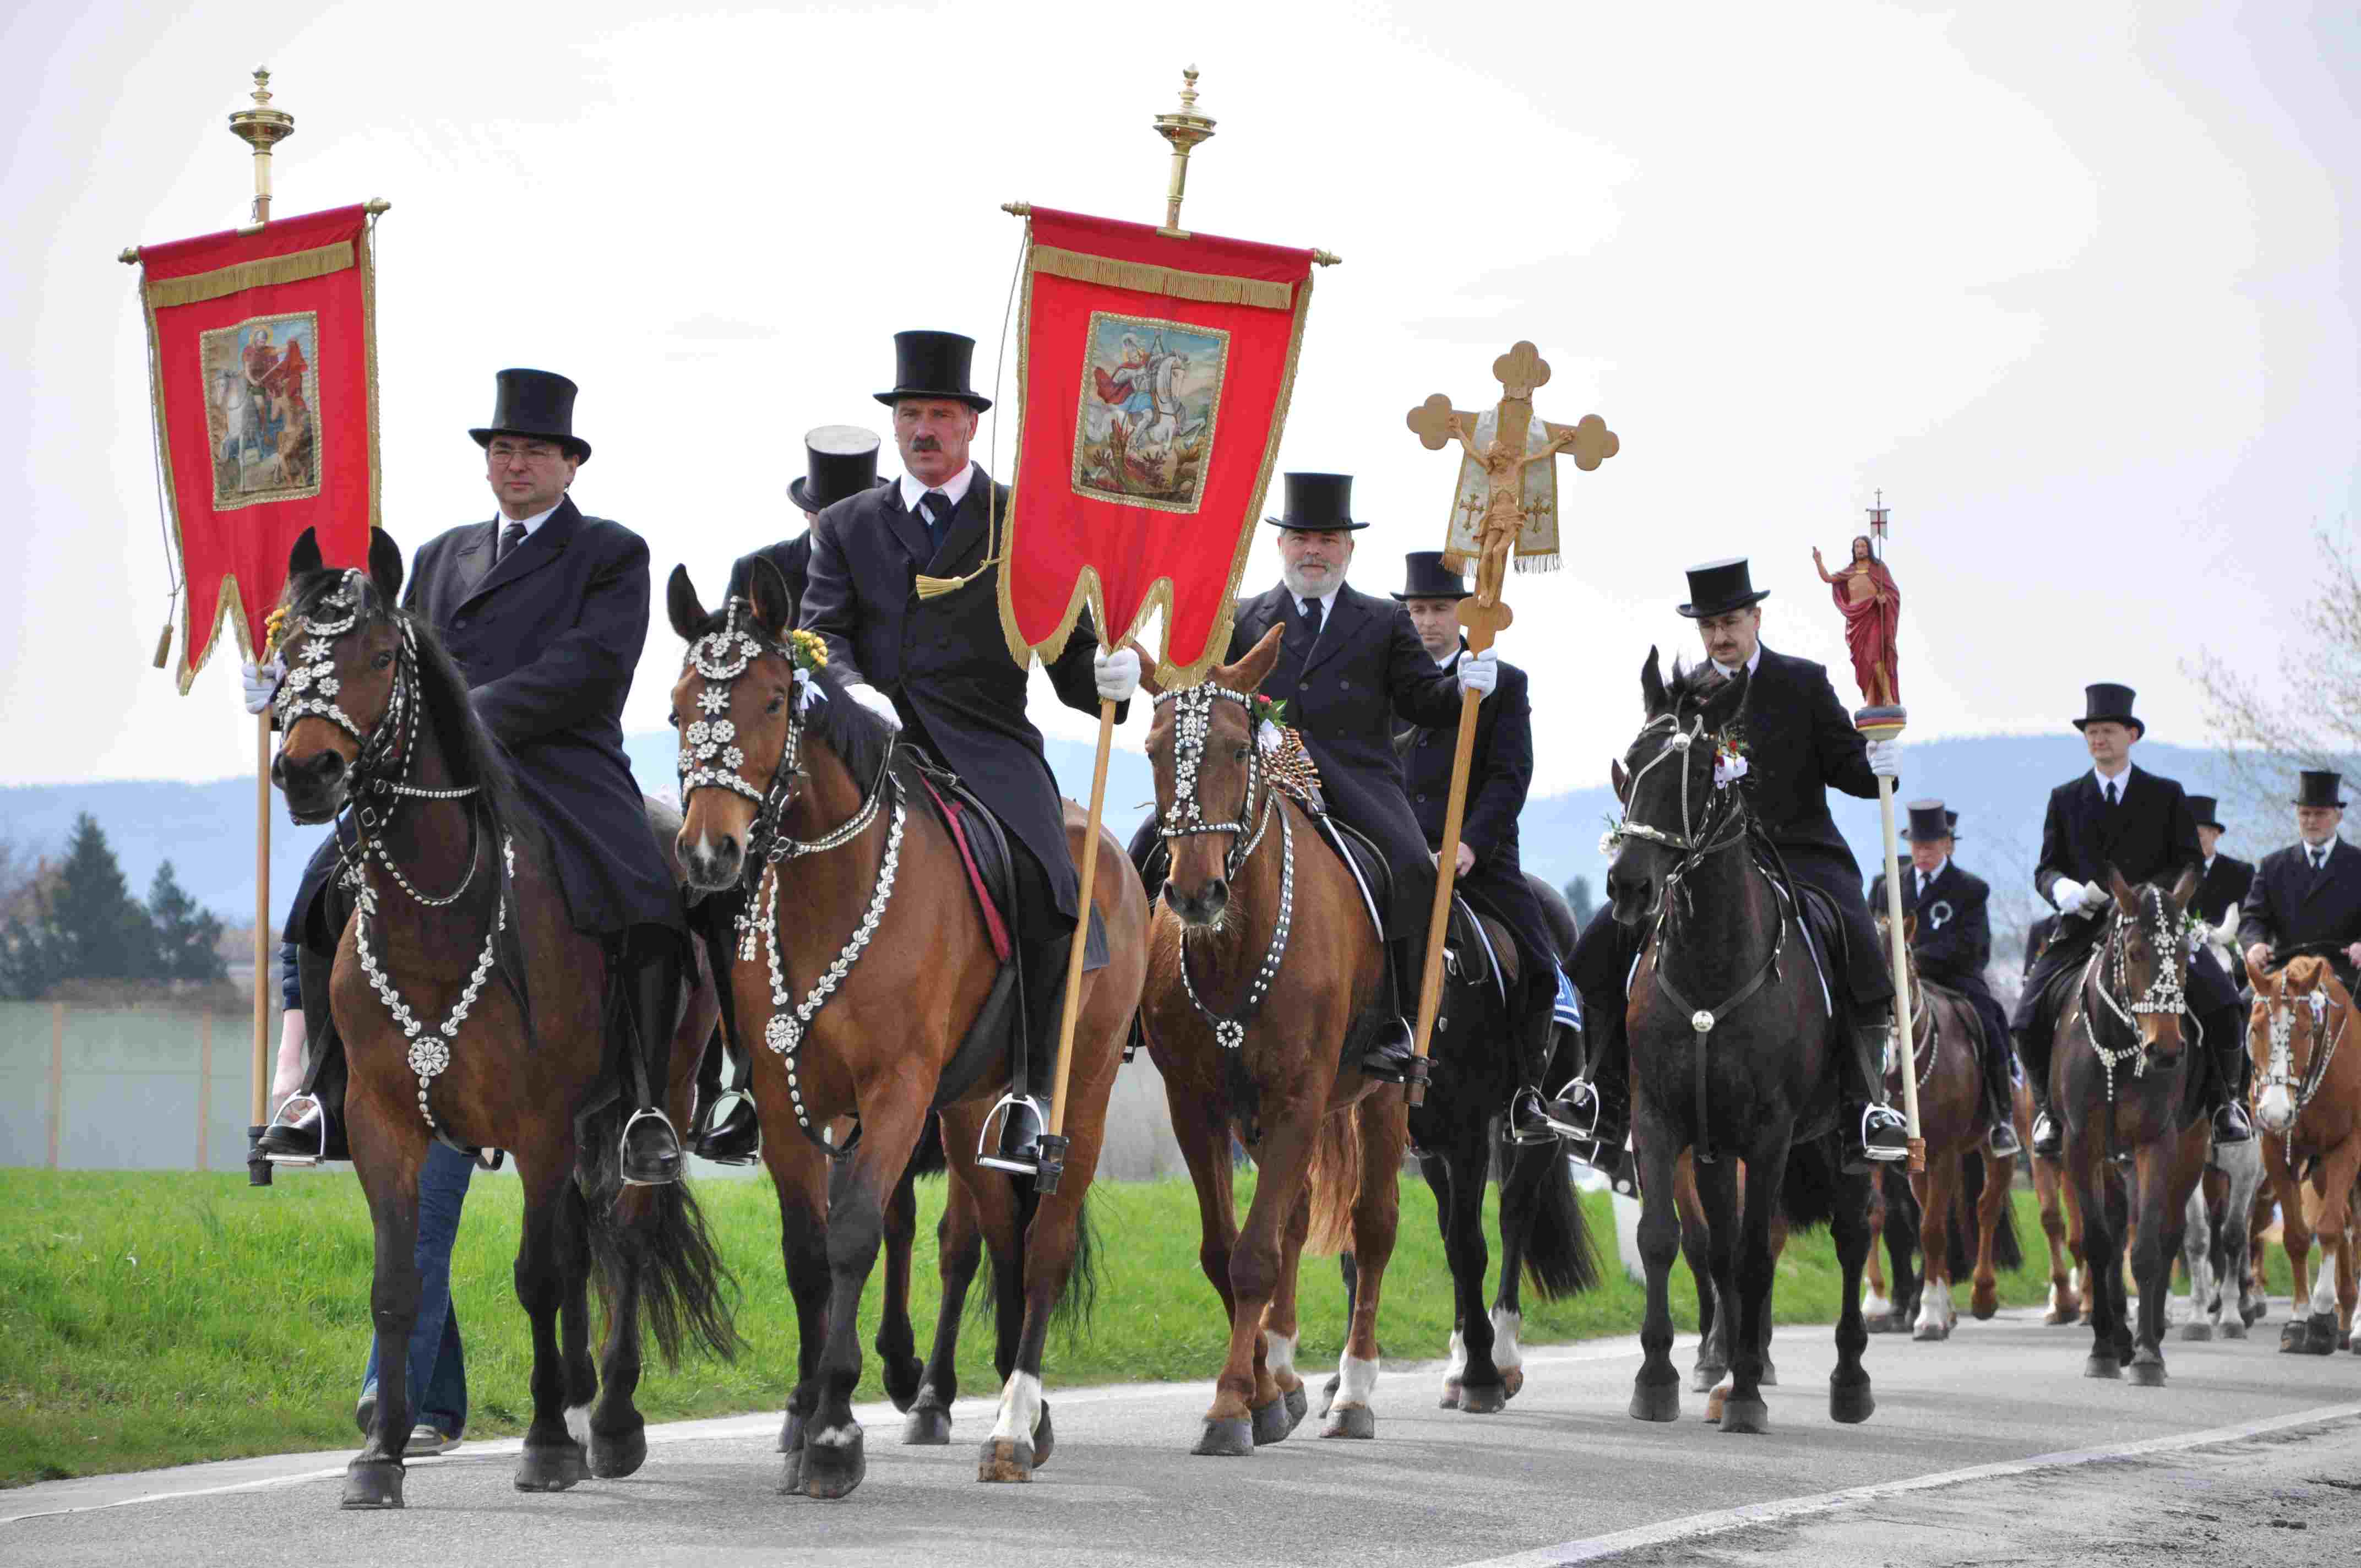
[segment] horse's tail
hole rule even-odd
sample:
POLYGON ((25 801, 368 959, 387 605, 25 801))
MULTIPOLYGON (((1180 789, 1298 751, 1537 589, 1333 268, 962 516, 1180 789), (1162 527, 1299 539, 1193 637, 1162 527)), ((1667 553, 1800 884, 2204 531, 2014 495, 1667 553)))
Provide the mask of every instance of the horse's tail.
POLYGON ((1829 1223, 1843 1195, 1844 1181, 1833 1138, 1799 1139, 1790 1149, 1782 1192, 1782 1210, 1792 1231, 1803 1231, 1829 1223))
MULTIPOLYGON (((1067 1280, 1052 1309, 1050 1323, 1077 1337, 1085 1333, 1094 1314, 1102 1277, 1093 1217, 1086 1194, 1075 1215, 1075 1244, 1067 1280)), ((1043 1201, 1030 1179, 1011 1178, 1016 1199, 1016 1288, 1008 1297, 1006 1310, 1017 1311, 1021 1321, 1009 1327, 1020 1332, 1026 1297, 1025 1276, 1028 1236, 1043 1201)), ((1000 1292, 994 1291, 995 1310, 999 1310, 1000 1292)))
POLYGON ((588 1209, 594 1272, 603 1307, 610 1315, 635 1291, 646 1329, 652 1332, 667 1366, 676 1367, 685 1348, 701 1350, 728 1362, 742 1347, 732 1320, 737 1284, 715 1246, 691 1190, 684 1180, 657 1186, 625 1187, 620 1177, 620 1137, 631 1105, 622 1097, 586 1119, 577 1179, 588 1209))
MULTIPOLYGON (((1993 1248, 1995 1268, 2003 1272, 2012 1272, 2023 1266, 2025 1256, 2017 1226, 2016 1206, 2012 1194, 2002 1205, 1995 1230, 1993 1248)), ((1982 1157, 1970 1156, 1962 1162, 1969 1168, 1961 1200, 1962 1207, 1971 1212, 1980 1201, 1989 1178, 1982 1157)))
POLYGON ((1306 1179, 1310 1200, 1310 1226, 1305 1250, 1319 1255, 1350 1252, 1354 1242, 1353 1219, 1363 1180, 1364 1144, 1356 1105, 1347 1105, 1325 1114, 1316 1131, 1306 1179))
POLYGON ((1524 1246, 1525 1274, 1533 1289, 1545 1300, 1562 1299, 1596 1288, 1601 1282, 1598 1255, 1566 1160, 1552 1146, 1545 1159, 1531 1162, 1520 1161, 1512 1168, 1512 1179, 1532 1179, 1536 1185, 1524 1246), (1531 1163, 1542 1168, 1536 1176, 1527 1177, 1524 1168, 1531 1163))

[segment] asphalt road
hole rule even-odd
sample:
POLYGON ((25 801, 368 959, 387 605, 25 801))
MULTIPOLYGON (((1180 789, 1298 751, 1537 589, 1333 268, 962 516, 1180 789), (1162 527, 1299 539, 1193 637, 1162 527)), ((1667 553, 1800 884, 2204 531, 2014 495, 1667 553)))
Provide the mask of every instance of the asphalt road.
POLYGON ((292 1457, 29 1487, 0 1495, 1 1559, 58 1567, 160 1561, 194 1564, 671 1563, 992 1565, 1484 1564, 1522 1568, 1620 1554, 1641 1562, 2087 1562, 2094 1531, 2109 1562, 2156 1561, 2204 1541, 2207 1529, 2323 1552, 2361 1509, 2361 1356, 2297 1357, 2276 1352, 2281 1304, 2250 1341, 2168 1344, 2169 1385, 2159 1391, 2081 1377, 2088 1332, 2042 1326, 2031 1311, 1962 1325, 1947 1344, 1880 1336, 1868 1353, 1879 1409, 1866 1425, 1838 1427, 1825 1413, 1832 1350, 1826 1329, 1781 1329, 1769 1435, 1730 1437, 1702 1422, 1703 1397, 1686 1393, 1678 1423, 1644 1425, 1624 1414, 1638 1347, 1629 1340, 1530 1352, 1526 1388, 1503 1414, 1477 1417, 1436 1408, 1437 1368, 1400 1364, 1379 1382, 1374 1442, 1319 1441, 1316 1421, 1244 1460, 1190 1456, 1209 1387, 1202 1385, 1052 1391, 1059 1446, 1032 1485, 987 1486, 974 1480, 989 1407, 963 1399, 950 1448, 903 1448, 890 1407, 867 1408, 869 1479, 849 1500, 826 1504, 775 1494, 774 1415, 654 1429, 650 1460, 637 1475, 545 1496, 513 1491, 514 1442, 474 1444, 410 1467, 405 1512, 348 1515, 336 1508, 343 1454, 292 1457), (2214 1524, 2169 1513, 2202 1493, 2214 1524))

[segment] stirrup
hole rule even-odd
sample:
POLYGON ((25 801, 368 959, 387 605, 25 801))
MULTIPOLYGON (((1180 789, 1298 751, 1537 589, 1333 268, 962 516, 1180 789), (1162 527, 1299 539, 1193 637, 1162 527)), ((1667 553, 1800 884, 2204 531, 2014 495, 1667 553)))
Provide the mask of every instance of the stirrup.
POLYGON ((1543 1102, 1543 1117, 1562 1138, 1596 1143, 1598 1139, 1598 1124, 1603 1113, 1603 1099, 1595 1086, 1577 1075, 1569 1080, 1554 1099, 1543 1102), (1588 1113, 1587 1121, 1577 1124, 1550 1113, 1550 1107, 1560 1104, 1577 1103, 1587 1101, 1588 1113))
POLYGON ((759 1115, 755 1124, 754 1148, 747 1154, 719 1157, 708 1151, 712 1140, 728 1120, 732 1101, 741 1101, 751 1108, 759 1109, 750 1089, 727 1089, 708 1107, 700 1107, 688 1147, 689 1151, 710 1163, 736 1166, 751 1166, 761 1158, 762 1137, 759 1115))
POLYGON ((303 1125, 300 1117, 293 1121, 285 1120, 289 1107, 300 1102, 311 1107, 313 1119, 312 1124, 318 1134, 317 1153, 283 1153, 265 1149, 264 1159, 271 1165, 301 1168, 315 1168, 325 1161, 328 1123, 324 1109, 315 1096, 298 1092, 290 1096, 281 1104, 262 1136, 266 1138, 273 1132, 282 1128, 291 1134, 301 1133, 303 1125))
POLYGON ((1038 1176, 1040 1172, 1039 1146, 1048 1125, 1048 1112, 1035 1097, 1010 1091, 993 1107, 981 1129, 976 1157, 978 1165, 1019 1176, 1038 1176), (1025 1131, 1014 1155, 1004 1151, 1007 1132, 1012 1128, 1025 1129, 1027 1124, 1016 1120, 1020 1113, 1029 1121, 1029 1131, 1025 1131))
POLYGON ((648 1106, 637 1111, 627 1120, 619 1141, 619 1171, 623 1162, 623 1156, 629 1148, 631 1131, 642 1121, 652 1119, 663 1124, 673 1136, 675 1148, 679 1153, 680 1168, 672 1179, 661 1181, 650 1181, 631 1177, 627 1170, 621 1172, 621 1182, 624 1187, 671 1186, 686 1174, 686 1149, 681 1146, 677 1133, 664 1112, 659 1107, 648 1106))
POLYGON ((1861 1120, 1861 1152, 1864 1158, 1872 1162, 1889 1163, 1906 1160, 1909 1157, 1906 1122, 1890 1107, 1873 1103, 1864 1108, 1861 1120), (1902 1146, 1882 1146, 1871 1141, 1870 1134, 1873 1124, 1879 1124, 1881 1111, 1903 1137, 1902 1146))
POLYGON ((1556 1120, 1549 1116, 1538 1090, 1529 1084, 1520 1087, 1512 1097, 1507 1114, 1508 1140, 1515 1147, 1539 1146, 1558 1142, 1565 1136, 1556 1120), (1521 1130, 1527 1116, 1545 1130, 1539 1132, 1521 1130))

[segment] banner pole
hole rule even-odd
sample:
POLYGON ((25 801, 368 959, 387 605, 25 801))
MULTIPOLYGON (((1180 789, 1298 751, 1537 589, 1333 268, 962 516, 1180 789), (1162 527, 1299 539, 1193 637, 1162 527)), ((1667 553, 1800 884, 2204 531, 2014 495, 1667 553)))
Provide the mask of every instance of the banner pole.
POLYGON ((1079 870, 1078 919, 1071 943, 1047 1135, 1039 1143, 1036 1191, 1046 1196, 1058 1191, 1068 1142, 1062 1132, 1083 977, 1087 940, 1116 707, 1114 700, 1101 698, 1100 721, 1087 816, 1086 838, 1079 870))

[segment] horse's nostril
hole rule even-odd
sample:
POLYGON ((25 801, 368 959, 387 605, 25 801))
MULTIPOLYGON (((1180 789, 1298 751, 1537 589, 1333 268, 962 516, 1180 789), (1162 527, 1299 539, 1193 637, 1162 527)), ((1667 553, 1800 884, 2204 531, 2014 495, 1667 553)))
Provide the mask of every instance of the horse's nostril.
POLYGON ((317 771, 323 784, 333 783, 342 775, 346 765, 342 754, 332 750, 322 753, 317 771))

